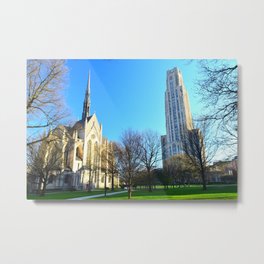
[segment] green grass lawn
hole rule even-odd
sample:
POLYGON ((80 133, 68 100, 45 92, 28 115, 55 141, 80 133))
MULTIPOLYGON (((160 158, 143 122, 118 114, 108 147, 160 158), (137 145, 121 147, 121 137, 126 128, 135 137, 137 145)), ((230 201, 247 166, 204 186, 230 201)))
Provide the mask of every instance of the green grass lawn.
MULTIPOLYGON (((183 187, 179 188, 177 187, 168 189, 164 189, 163 187, 159 186, 151 192, 147 190, 133 190, 132 195, 132 200, 202 200, 200 199, 209 200, 232 200, 237 199, 237 185, 223 185, 220 184, 216 185, 208 185, 206 191, 203 191, 201 185, 193 185, 189 187, 183 187)), ((60 200, 81 197, 100 194, 104 194, 104 190, 100 189, 101 190, 94 190, 90 192, 84 191, 68 191, 49 193, 45 194, 45 196, 32 195, 28 195, 27 199, 32 200, 60 200)), ((111 196, 105 197, 93 198, 90 200, 127 200, 127 192, 118 194, 111 196)), ((114 191, 119 191, 122 189, 117 189, 114 191)), ((108 190, 107 193, 111 193, 108 190)))
MULTIPOLYGON (((66 191, 50 193, 46 193, 44 196, 34 195, 28 195, 27 198, 29 200, 57 200, 75 198, 80 197, 93 195, 102 194, 104 193, 104 190, 94 190, 90 192, 86 191, 66 191)), ((110 192, 109 190, 108 192, 110 192)))
MULTIPOLYGON (((200 199, 207 200, 232 200, 237 199, 237 185, 211 185, 207 186, 207 190, 205 191, 202 190, 201 186, 194 185, 189 187, 185 187, 177 188, 179 187, 164 190, 159 188, 150 192, 147 190, 134 190, 132 193, 132 200, 202 200, 200 199)), ((94 200, 127 200, 127 193, 118 194, 113 196, 96 198, 92 199, 94 200)))

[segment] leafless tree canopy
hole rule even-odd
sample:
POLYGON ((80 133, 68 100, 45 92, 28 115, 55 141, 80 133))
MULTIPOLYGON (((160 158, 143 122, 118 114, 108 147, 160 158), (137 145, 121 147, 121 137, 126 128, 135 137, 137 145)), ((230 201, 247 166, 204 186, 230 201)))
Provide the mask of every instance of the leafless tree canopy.
POLYGON ((65 84, 65 80, 67 72, 64 60, 28 60, 27 63, 27 128, 28 132, 27 141, 27 145, 33 144, 40 141, 43 129, 49 130, 54 128, 61 120, 67 116, 64 103, 62 91, 65 84))
POLYGON ((59 133, 56 135, 49 135, 48 140, 44 135, 42 141, 35 144, 32 144, 27 147, 27 176, 28 184, 33 184, 38 186, 38 193, 44 195, 46 190, 47 185, 50 177, 53 177, 52 174, 61 173, 62 165, 64 161, 64 152, 67 150, 63 146, 62 138, 59 140, 61 133, 60 129, 53 134, 59 133), (54 136, 53 140, 49 139, 54 136))
POLYGON ((137 132, 131 130, 127 130, 122 135, 120 144, 118 146, 118 162, 119 166, 120 176, 124 181, 128 187, 128 198, 131 198, 132 189, 133 181, 140 170, 141 168, 141 163, 142 151, 141 144, 142 140, 141 135, 137 132))
POLYGON ((184 137, 183 145, 183 149, 184 153, 189 159, 193 166, 200 175, 203 184, 203 188, 206 189, 206 171, 208 166, 214 157, 218 149, 218 145, 217 141, 215 141, 213 136, 211 126, 210 128, 211 120, 204 118, 196 122, 196 129, 191 130, 187 130, 184 137))
POLYGON ((114 189, 114 179, 118 172, 118 162, 117 164, 118 156, 118 151, 119 149, 117 143, 113 142, 109 142, 106 146, 102 151, 101 158, 101 168, 104 172, 109 174, 111 177, 111 186, 112 192, 114 189))
POLYGON ((202 102, 207 110, 207 117, 214 121, 215 125, 216 136, 221 140, 221 144, 230 145, 237 145, 238 113, 238 68, 237 64, 230 65, 221 60, 202 60, 198 62, 201 76, 197 82, 199 95, 202 97, 202 102))
POLYGON ((152 176, 153 176, 151 172, 152 172, 155 167, 156 169, 157 163, 161 158, 160 153, 161 149, 160 138, 157 133, 154 132, 150 130, 149 130, 142 133, 141 144, 142 153, 141 157, 141 161, 143 165, 146 170, 148 179, 149 191, 152 191, 152 181, 153 183, 152 176))
POLYGON ((142 162, 146 168, 147 170, 151 170, 155 168, 157 164, 157 162, 161 159, 160 154, 161 147, 160 142, 160 138, 158 134, 157 133, 150 130, 149 130, 142 133, 142 140, 141 144, 142 150, 142 159, 141 157, 142 162))

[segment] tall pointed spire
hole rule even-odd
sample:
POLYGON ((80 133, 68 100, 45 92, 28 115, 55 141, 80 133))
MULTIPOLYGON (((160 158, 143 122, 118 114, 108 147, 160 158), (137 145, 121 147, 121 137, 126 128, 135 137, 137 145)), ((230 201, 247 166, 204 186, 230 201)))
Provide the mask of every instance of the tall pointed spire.
POLYGON ((89 117, 90 113, 90 71, 89 69, 88 77, 87 86, 85 96, 83 107, 82 120, 88 119, 86 118, 89 117))

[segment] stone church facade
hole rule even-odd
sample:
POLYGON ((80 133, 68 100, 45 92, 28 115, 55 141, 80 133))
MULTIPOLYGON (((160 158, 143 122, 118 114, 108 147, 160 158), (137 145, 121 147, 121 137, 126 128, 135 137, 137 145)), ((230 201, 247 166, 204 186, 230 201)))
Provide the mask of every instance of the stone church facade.
POLYGON ((60 170, 54 171, 50 177, 46 188, 47 190, 56 189, 64 189, 87 190, 97 188, 102 188, 106 187, 111 188, 113 180, 114 187, 118 187, 119 183, 118 174, 113 177, 111 176, 108 170, 108 154, 111 149, 112 145, 107 139, 102 136, 102 124, 99 123, 95 113, 90 116, 90 74, 89 72, 87 87, 83 106, 82 119, 75 123, 73 127, 60 126, 55 129, 53 133, 58 133, 62 136, 60 141, 61 149, 60 170))

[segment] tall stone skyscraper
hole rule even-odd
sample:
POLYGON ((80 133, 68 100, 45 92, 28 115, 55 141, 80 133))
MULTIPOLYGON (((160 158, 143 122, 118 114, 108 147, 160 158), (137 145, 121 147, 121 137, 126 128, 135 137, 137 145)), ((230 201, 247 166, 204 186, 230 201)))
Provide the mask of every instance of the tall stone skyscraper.
POLYGON ((182 74, 179 69, 175 68, 167 71, 166 87, 165 96, 165 104, 166 126, 166 135, 161 136, 162 150, 162 155, 163 161, 175 155, 183 153, 182 149, 182 145, 184 134, 187 130, 193 130, 193 126, 191 112, 189 103, 188 94, 184 84, 182 74))

